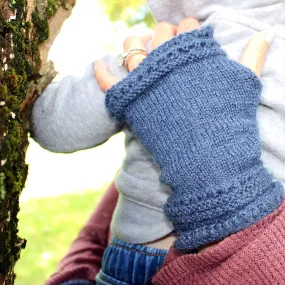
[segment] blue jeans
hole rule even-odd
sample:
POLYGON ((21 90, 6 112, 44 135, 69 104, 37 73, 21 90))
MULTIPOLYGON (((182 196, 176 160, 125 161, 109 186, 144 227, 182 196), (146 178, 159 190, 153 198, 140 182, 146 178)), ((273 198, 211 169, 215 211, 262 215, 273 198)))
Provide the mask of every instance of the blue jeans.
POLYGON ((115 238, 112 238, 110 243, 104 253, 102 267, 102 269, 96 277, 96 284, 99 285, 140 285, 144 284, 151 285, 151 279, 161 267, 168 252, 167 250, 157 249, 144 246, 126 243, 115 238))

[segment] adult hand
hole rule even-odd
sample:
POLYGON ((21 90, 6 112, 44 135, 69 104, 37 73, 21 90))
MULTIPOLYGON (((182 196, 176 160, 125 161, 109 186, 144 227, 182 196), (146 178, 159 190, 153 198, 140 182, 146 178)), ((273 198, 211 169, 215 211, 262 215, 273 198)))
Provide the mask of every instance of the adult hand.
MULTIPOLYGON (((255 34, 250 40, 241 56, 240 63, 252 70, 259 78, 261 75, 267 52, 275 37, 275 32, 271 29, 269 29, 255 34)), ((177 27, 165 22, 159 23, 156 27, 154 37, 152 43, 152 49, 156 49, 160 45, 178 35, 185 32, 189 32, 200 28, 199 22, 192 18, 188 18, 181 21, 177 27)), ((119 79, 111 74, 103 61, 99 60, 96 63, 94 71, 95 76, 102 90, 105 92, 114 85, 119 82, 119 79)), ((150 36, 144 36, 142 37, 131 37, 126 39, 124 43, 124 52, 128 51, 132 49, 146 49, 147 44, 150 39, 150 36)), ((139 53, 135 53, 128 57, 127 67, 130 73, 142 62, 146 55, 139 53)))
MULTIPOLYGON (((247 67, 260 76, 262 71, 266 55, 269 48, 274 39, 274 32, 271 30, 267 30, 256 34, 252 37, 244 51, 240 61, 240 63, 247 67)), ((194 19, 186 19, 181 21, 178 27, 173 26, 167 23, 162 23, 157 26, 155 30, 155 35, 151 45, 153 50, 168 40, 170 40, 177 35, 197 29, 200 27, 198 21, 194 19)), ((102 89, 106 92, 114 84, 118 82, 118 79, 114 77, 109 73, 105 64, 101 61, 96 64, 95 71, 95 75, 99 82, 102 89)), ((133 49, 145 49, 147 43, 146 38, 132 37, 134 38, 128 38, 124 45, 125 52, 133 49)), ((129 58, 127 66, 130 72, 137 68, 138 66, 145 57, 145 55, 135 53, 129 58)), ((201 249, 202 251, 212 246, 211 244, 201 249)))

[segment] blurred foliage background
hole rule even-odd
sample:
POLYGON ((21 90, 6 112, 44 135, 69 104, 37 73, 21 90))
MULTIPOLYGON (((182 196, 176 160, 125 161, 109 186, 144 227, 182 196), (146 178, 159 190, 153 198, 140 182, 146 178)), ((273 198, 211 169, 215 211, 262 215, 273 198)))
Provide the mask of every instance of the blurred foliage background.
POLYGON ((27 248, 21 252, 21 257, 17 264, 15 269, 16 273, 15 285, 43 285, 46 278, 52 274, 55 270, 58 262, 65 254, 70 244, 86 221, 96 206, 103 193, 104 188, 100 191, 85 191, 80 194, 68 194, 55 197, 36 199, 32 199, 22 204, 19 216, 20 224, 20 236, 24 237, 28 240, 27 248))
MULTIPOLYGON (((16 276, 15 285, 43 285, 45 281, 56 269, 57 263, 63 256, 81 228, 87 220, 120 166, 124 155, 124 136, 119 134, 100 147, 82 151, 72 154, 54 154, 42 149, 31 139, 26 159, 29 166, 29 174, 20 204, 19 224, 20 236, 27 239, 27 248, 21 252, 21 257, 15 268, 16 276)), ((81 72, 95 57, 99 58, 106 53, 117 52, 116 48, 128 35, 149 32, 155 23, 147 7, 146 0, 78 0, 71 16, 65 23, 50 52, 50 56, 61 76, 81 72)))
POLYGON ((110 20, 113 21, 123 20, 130 26, 144 22, 147 26, 152 27, 156 24, 148 8, 145 0, 107 0, 109 1, 103 0, 98 0, 104 9, 104 12, 108 15, 110 20))

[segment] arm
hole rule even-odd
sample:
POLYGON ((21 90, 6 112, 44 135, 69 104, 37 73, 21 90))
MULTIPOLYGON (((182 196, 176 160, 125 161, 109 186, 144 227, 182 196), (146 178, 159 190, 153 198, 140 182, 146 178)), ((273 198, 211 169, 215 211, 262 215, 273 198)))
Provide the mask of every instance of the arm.
POLYGON ((66 256, 61 261, 58 266, 57 272, 52 275, 45 283, 47 285, 58 285, 71 280, 94 280, 101 267, 101 264, 104 251, 108 244, 109 240, 110 225, 112 217, 118 198, 118 192, 113 183, 109 188, 89 220, 82 229, 76 239, 71 246, 66 256))
MULTIPOLYGON (((109 115, 104 105, 105 95, 101 90, 94 76, 93 68, 95 64, 91 63, 87 68, 85 74, 81 79, 74 76, 67 76, 60 82, 52 82, 44 91, 35 103, 32 114, 32 137, 43 147, 51 151, 58 152, 72 152, 93 147, 102 144, 121 129, 121 125, 109 115)), ((122 79, 127 72, 117 66, 113 57, 105 57, 104 60, 117 76, 122 79)))

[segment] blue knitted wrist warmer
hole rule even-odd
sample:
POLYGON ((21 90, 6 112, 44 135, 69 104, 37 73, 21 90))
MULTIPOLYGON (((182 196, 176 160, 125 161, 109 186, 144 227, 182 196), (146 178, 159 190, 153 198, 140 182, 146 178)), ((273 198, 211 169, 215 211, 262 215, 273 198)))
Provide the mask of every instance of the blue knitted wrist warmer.
POLYGON ((273 180, 260 161, 261 149, 256 118, 256 108, 260 99, 261 87, 259 79, 248 69, 228 59, 214 38, 211 26, 188 33, 182 34, 164 44, 150 54, 137 69, 108 91, 105 104, 113 116, 128 125, 154 157, 161 169, 161 181, 171 186, 173 193, 165 206, 165 212, 180 235, 174 246, 184 251, 195 249, 210 242, 222 239, 255 223, 276 209, 282 203, 284 192, 281 184, 273 180))

